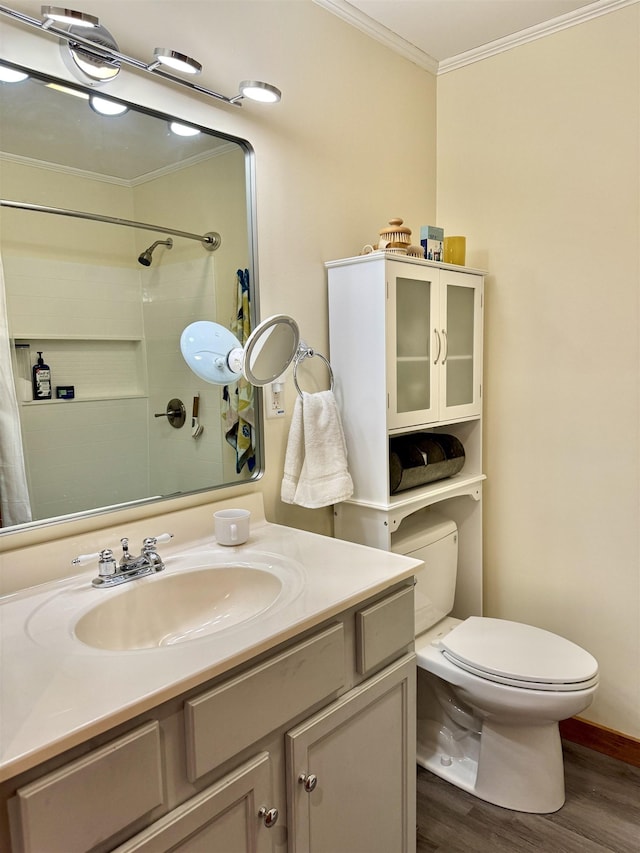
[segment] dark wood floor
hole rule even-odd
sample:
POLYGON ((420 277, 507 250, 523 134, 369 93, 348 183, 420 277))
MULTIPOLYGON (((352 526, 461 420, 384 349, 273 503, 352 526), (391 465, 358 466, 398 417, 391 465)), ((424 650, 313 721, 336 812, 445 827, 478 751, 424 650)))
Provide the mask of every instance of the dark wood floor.
POLYGON ((417 791, 417 853, 545 853, 640 853, 640 769, 581 746, 564 741, 566 801, 562 809, 552 815, 532 815, 510 811, 484 802, 449 784, 425 770, 418 768, 417 791))

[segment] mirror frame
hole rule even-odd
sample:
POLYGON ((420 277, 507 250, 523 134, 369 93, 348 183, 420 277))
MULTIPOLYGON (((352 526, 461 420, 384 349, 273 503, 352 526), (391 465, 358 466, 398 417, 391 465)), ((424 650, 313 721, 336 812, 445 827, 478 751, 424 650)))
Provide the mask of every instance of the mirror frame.
MULTIPOLYGON (((159 512, 186 508, 204 501, 193 501, 194 497, 234 488, 250 486, 263 477, 265 468, 264 423, 261 388, 256 388, 255 408, 256 424, 256 455, 258 464, 251 476, 244 479, 184 492, 179 495, 153 496, 147 498, 89 509, 65 515, 35 520, 27 523, 0 528, 1 551, 10 546, 8 540, 14 536, 87 519, 97 519, 129 510, 142 509, 141 515, 150 514, 143 511, 153 505, 159 506, 159 512)), ((255 167, 255 151, 248 140, 178 116, 169 114, 105 92, 104 96, 116 102, 124 104, 130 109, 166 122, 177 120, 240 146, 245 155, 245 199, 247 214, 247 234, 249 267, 252 285, 251 316, 252 328, 258 326, 260 313, 257 229, 257 201, 255 167)), ((5 59, 0 55, 0 63, 24 72, 35 79, 54 82, 90 94, 95 94, 94 88, 5 59)))

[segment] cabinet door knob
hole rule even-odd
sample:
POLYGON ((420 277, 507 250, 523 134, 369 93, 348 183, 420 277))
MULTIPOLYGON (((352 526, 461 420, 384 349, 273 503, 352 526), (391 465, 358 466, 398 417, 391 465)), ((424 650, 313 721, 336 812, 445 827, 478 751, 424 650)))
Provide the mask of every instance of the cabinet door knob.
POLYGON ((317 784, 317 776, 314 774, 307 774, 301 773, 298 778, 299 783, 303 785, 304 789, 307 793, 311 793, 315 788, 317 784))
POLYGON ((265 827, 269 828, 273 827, 276 823, 278 819, 279 814, 277 809, 275 808, 268 809, 264 806, 259 809, 258 816, 263 818, 264 823, 265 827))
POLYGON ((442 360, 443 366, 446 362, 448 357, 448 339, 446 330, 442 329, 441 333, 444 341, 444 352, 442 360))

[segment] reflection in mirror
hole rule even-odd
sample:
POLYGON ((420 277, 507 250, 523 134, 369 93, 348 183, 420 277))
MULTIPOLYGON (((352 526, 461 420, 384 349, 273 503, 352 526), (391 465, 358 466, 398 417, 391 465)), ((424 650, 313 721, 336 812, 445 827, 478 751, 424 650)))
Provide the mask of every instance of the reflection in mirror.
POLYGON ((275 380, 282 375, 292 362, 297 352, 300 339, 299 328, 295 321, 290 317, 282 315, 277 315, 266 320, 258 326, 245 346, 243 362, 243 372, 248 381, 257 386, 263 386, 275 380))
POLYGON ((193 372, 205 381, 214 384, 223 384, 237 380, 242 376, 251 385, 264 386, 280 377, 293 361, 298 351, 300 338, 298 325, 293 318, 283 315, 276 315, 261 322, 250 335, 244 347, 238 339, 224 327, 218 324, 205 321, 198 321, 189 325, 182 333, 180 344, 183 357, 193 372))
POLYGON ((128 105, 127 112, 111 116, 89 108, 89 91, 32 72, 24 81, 0 84, 0 196, 6 200, 91 214, 89 219, 2 206, 0 212, 0 286, 4 280, 9 342, 3 357, 11 359, 17 400, 15 430, 5 416, 0 425, 0 459, 22 441, 26 479, 24 492, 0 472, 3 533, 32 518, 36 522, 216 487, 259 474, 261 436, 251 390, 243 389, 241 420, 237 382, 218 388, 196 378, 181 358, 179 342, 183 328, 196 319, 214 320, 238 333, 238 317, 247 338, 258 314, 253 238, 254 219, 251 147, 245 141, 198 127, 194 136, 174 135, 169 126, 174 117, 128 105), (39 350, 50 369, 51 399, 34 399, 33 369, 39 350), (161 414, 173 397, 184 401, 188 412, 185 428, 175 430, 161 414), (217 231, 221 246, 211 252, 202 237, 217 231), (190 428, 192 406, 199 405, 197 437, 190 428), (144 228, 114 224, 113 219, 144 224, 144 228))

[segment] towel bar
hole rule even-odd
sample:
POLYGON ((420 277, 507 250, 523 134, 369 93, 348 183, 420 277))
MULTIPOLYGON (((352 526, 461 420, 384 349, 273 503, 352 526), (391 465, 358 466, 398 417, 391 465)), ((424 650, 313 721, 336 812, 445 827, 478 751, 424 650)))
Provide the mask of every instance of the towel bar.
POLYGON ((298 383, 297 376, 297 370, 300 363, 306 358, 310 358, 317 356, 326 366, 329 372, 330 380, 330 389, 333 393, 334 387, 334 377, 331 365, 328 359, 301 341, 298 348, 294 361, 293 368, 293 379, 295 387, 300 397, 302 397, 302 392, 298 383))

